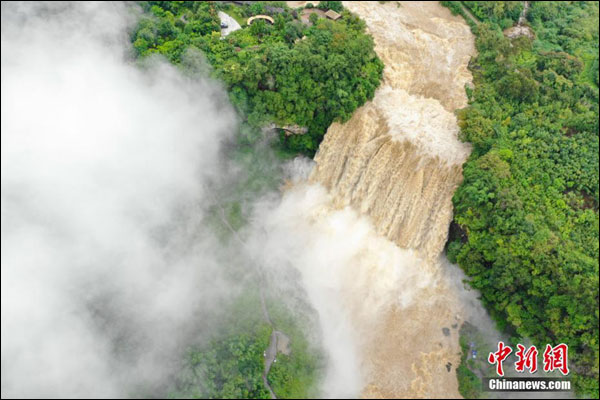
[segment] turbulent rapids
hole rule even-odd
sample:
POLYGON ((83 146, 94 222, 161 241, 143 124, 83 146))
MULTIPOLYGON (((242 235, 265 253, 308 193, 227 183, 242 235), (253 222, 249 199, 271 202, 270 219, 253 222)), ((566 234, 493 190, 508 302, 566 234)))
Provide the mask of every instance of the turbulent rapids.
MULTIPOLYGON (((465 315, 460 300, 464 293, 456 269, 448 265, 441 255, 452 216, 452 194, 462 179, 462 165, 469 153, 470 148, 457 139, 458 128, 454 110, 466 106, 465 85, 472 79, 466 67, 475 50, 473 38, 467 25, 437 3, 391 2, 387 4, 348 2, 344 5, 365 20, 376 45, 376 50, 385 65, 383 82, 372 101, 360 108, 347 123, 331 125, 315 158, 316 164, 304 189, 299 186, 288 191, 287 196, 318 197, 313 186, 323 185, 328 194, 306 214, 296 210, 298 223, 311 224, 314 229, 331 238, 331 257, 318 267, 302 271, 309 295, 320 313, 326 343, 343 334, 326 332, 336 324, 323 320, 332 319, 335 309, 344 313, 359 365, 361 380, 359 394, 365 397, 459 397, 455 369, 459 363, 458 328, 465 315), (336 240, 354 242, 353 254, 341 260, 336 258, 336 240), (368 224, 359 240, 353 232, 361 223, 368 224), (326 282, 319 274, 329 276, 326 282)), ((334 369, 337 355, 331 355, 334 369)), ((344 364, 339 355, 336 366, 344 364)), ((293 220, 291 210, 285 217, 293 220)))
POLYGON ((350 121, 343 125, 335 124, 330 128, 315 159, 317 164, 311 179, 326 186, 333 195, 338 205, 350 204, 362 213, 370 216, 379 232, 402 247, 419 250, 426 258, 437 257, 444 245, 452 215, 451 197, 461 180, 461 166, 468 155, 469 148, 457 140, 458 129, 453 111, 466 105, 464 86, 470 77, 466 68, 474 47, 469 28, 436 3, 391 5, 381 6, 348 2, 347 7, 366 21, 376 44, 376 50, 386 66, 383 84, 373 101, 358 110, 350 121))

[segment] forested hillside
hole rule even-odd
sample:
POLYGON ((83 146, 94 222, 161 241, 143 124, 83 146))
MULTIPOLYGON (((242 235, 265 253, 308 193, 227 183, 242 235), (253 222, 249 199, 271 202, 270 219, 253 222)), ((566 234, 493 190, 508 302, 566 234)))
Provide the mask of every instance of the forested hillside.
POLYGON ((143 57, 155 53, 163 54, 172 62, 178 64, 185 60, 186 52, 191 49, 201 50, 214 70, 214 75, 228 86, 231 100, 251 126, 257 127, 272 122, 279 126, 296 125, 300 128, 309 128, 305 135, 282 136, 285 147, 291 151, 314 155, 329 124, 335 120, 346 121, 354 110, 373 96, 382 76, 383 65, 374 52, 372 39, 364 33, 364 22, 341 8, 340 2, 322 2, 324 6, 342 11, 342 19, 332 21, 314 14, 305 22, 283 2, 256 2, 251 5, 238 6, 224 2, 143 2, 147 15, 142 19, 133 35, 134 46, 138 55, 143 57), (217 12, 222 8, 238 19, 244 29, 237 30, 222 39, 217 12), (246 28, 246 18, 257 14, 271 14, 274 25, 259 19, 246 28))
MULTIPOLYGON (((250 4, 234 4, 230 2, 187 2, 151 1, 141 3, 143 13, 131 36, 135 56, 142 64, 155 54, 162 55, 185 73, 207 73, 225 85, 241 120, 236 139, 228 150, 227 157, 244 172, 243 177, 216 193, 213 217, 205 222, 222 241, 235 240, 235 232, 245 225, 248 211, 244 204, 281 184, 280 161, 265 145, 264 127, 279 129, 279 142, 274 145, 279 155, 314 154, 328 127, 334 120, 343 121, 349 118, 354 110, 373 96, 382 76, 383 65, 373 50, 373 42, 361 20, 343 9, 340 2, 321 2, 320 7, 341 12, 342 17, 335 22, 324 18, 322 9, 305 18, 282 2, 254 2, 250 4), (219 11, 224 11, 241 25, 241 29, 222 37, 219 11), (247 26, 248 17, 261 14, 273 17, 274 24, 259 19, 247 26), (289 135, 283 128, 307 133, 289 135)), ((279 398, 314 398, 323 372, 323 356, 308 340, 306 332, 315 329, 309 320, 310 309, 288 309, 281 298, 267 297, 264 310, 258 293, 265 290, 265 283, 258 278, 259 284, 250 286, 229 304, 214 338, 208 342, 196 344, 185 351, 180 365, 164 395, 181 398, 270 398, 264 378, 279 398), (290 354, 279 353, 269 371, 265 371, 266 350, 273 329, 283 330, 290 340, 290 354), (272 327, 265 320, 265 309, 269 311, 272 327)), ((232 265, 232 276, 243 276, 244 272, 232 265)))
POLYGON ((473 152, 464 167, 464 181, 454 195, 455 216, 447 254, 461 266, 472 279, 470 284, 481 291, 484 302, 501 327, 515 338, 529 337, 538 345, 565 343, 569 344, 572 378, 579 393, 598 397, 598 237, 598 2, 531 2, 526 19, 534 37, 524 35, 510 39, 501 31, 517 21, 522 8, 516 2, 442 2, 469 20, 475 34, 478 53, 470 67, 474 77, 474 90, 467 89, 471 105, 459 113, 462 139, 473 144, 473 152), (466 14, 465 5, 479 21, 474 21, 466 14))

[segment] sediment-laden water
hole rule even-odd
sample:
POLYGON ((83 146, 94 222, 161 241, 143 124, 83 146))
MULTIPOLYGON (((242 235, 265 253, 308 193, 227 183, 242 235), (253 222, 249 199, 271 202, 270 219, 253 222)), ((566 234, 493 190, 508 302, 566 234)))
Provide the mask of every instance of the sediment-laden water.
POLYGON ((459 128, 453 111, 467 105, 465 86, 472 78, 466 66, 474 52, 474 39, 467 25, 437 3, 427 2, 345 2, 345 6, 365 20, 376 45, 376 51, 385 64, 384 79, 373 100, 357 110, 348 123, 331 125, 315 158, 316 165, 307 181, 288 190, 277 213, 283 213, 287 224, 313 229, 310 237, 297 239, 307 252, 319 250, 329 255, 310 260, 295 260, 313 304, 320 314, 325 345, 330 349, 330 370, 338 369, 325 385, 330 394, 336 391, 335 381, 355 380, 358 384, 347 386, 347 395, 354 390, 364 397, 459 397, 455 369, 459 363, 458 328, 464 319, 463 292, 456 269, 449 266, 442 254, 452 216, 452 195, 462 179, 462 165, 471 150, 457 139, 459 128), (353 362, 358 366, 354 369, 347 366, 353 362))

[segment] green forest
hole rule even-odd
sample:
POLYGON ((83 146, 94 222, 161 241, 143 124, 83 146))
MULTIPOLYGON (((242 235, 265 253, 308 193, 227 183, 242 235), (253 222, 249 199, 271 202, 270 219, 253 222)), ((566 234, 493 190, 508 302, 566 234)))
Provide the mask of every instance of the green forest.
MULTIPOLYGON (((168 398, 270 398, 270 393, 263 383, 262 378, 264 363, 263 351, 268 345, 272 328, 263 318, 258 287, 249 284, 246 292, 236 297, 227 306, 224 319, 219 323, 220 327, 211 342, 189 348, 167 394, 168 398)), ((305 338, 304 332, 299 325, 299 321, 310 327, 310 321, 294 316, 274 298, 267 298, 267 305, 275 326, 285 332, 290 337, 291 355, 279 354, 267 377, 269 383, 279 398, 314 398, 317 394, 318 375, 323 373, 323 362, 317 350, 312 348, 305 338)))
POLYGON ((383 65, 374 52, 372 38, 364 33, 365 25, 359 18, 342 9, 340 2, 321 2, 320 7, 341 11, 343 17, 336 22, 312 14, 304 23, 296 10, 289 9, 285 2, 257 2, 240 6, 224 2, 158 2, 143 2, 146 13, 133 34, 132 40, 137 56, 144 57, 158 52, 176 64, 185 63, 187 53, 192 49, 201 50, 213 71, 213 76, 226 84, 232 102, 251 127, 261 127, 273 122, 278 127, 294 126, 308 131, 302 135, 285 135, 281 129, 281 144, 287 151, 313 156, 332 121, 346 121, 357 107, 372 98, 382 76, 383 65), (242 28, 222 38, 220 32, 220 23, 217 13, 221 8, 236 17, 242 28), (274 25, 259 19, 246 27, 246 18, 259 14, 272 15, 274 25))
POLYGON ((508 39, 502 30, 516 23, 523 8, 522 2, 474 2, 441 2, 457 14, 461 14, 469 23, 476 37, 477 57, 471 60, 470 69, 474 78, 474 89, 468 88, 469 106, 458 113, 462 140, 472 143, 472 154, 464 166, 464 181, 453 198, 455 215, 448 246, 448 256, 460 265, 471 279, 470 284, 481 292, 483 301, 503 331, 510 334, 515 342, 522 338, 530 338, 538 347, 563 342, 569 345, 572 380, 579 395, 598 397, 598 274, 599 235, 598 202, 598 2, 531 2, 526 18, 533 35, 508 39))

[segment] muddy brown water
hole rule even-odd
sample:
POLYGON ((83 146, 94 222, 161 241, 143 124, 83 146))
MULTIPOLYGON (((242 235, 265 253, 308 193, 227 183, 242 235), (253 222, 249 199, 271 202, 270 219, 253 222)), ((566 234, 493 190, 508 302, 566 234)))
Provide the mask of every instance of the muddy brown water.
MULTIPOLYGON (((309 181, 324 185, 332 197, 333 208, 351 207, 371 220, 378 234, 387 238, 401 248, 414 252, 420 261, 414 263, 412 273, 431 276, 426 286, 418 289, 415 301, 405 304, 391 300, 373 310, 364 310, 358 299, 345 299, 356 330, 361 332, 360 348, 361 366, 365 379, 362 395, 366 397, 460 397, 454 370, 448 371, 447 365, 459 365, 458 331, 445 335, 441 328, 459 324, 463 318, 457 288, 447 282, 445 264, 440 258, 452 218, 452 195, 462 180, 462 166, 471 149, 457 139, 458 128, 454 110, 468 105, 464 87, 472 79, 466 65, 475 53, 474 39, 467 24, 436 2, 344 2, 345 6, 364 20, 375 42, 375 50, 385 65, 383 81, 373 100, 357 110, 351 119, 344 124, 334 123, 329 129, 315 158, 316 164, 309 181), (363 317, 368 311, 369 327, 363 317)), ((365 281, 366 289, 379 277, 374 276, 365 281)), ((397 287, 399 293, 406 288, 397 287)))

